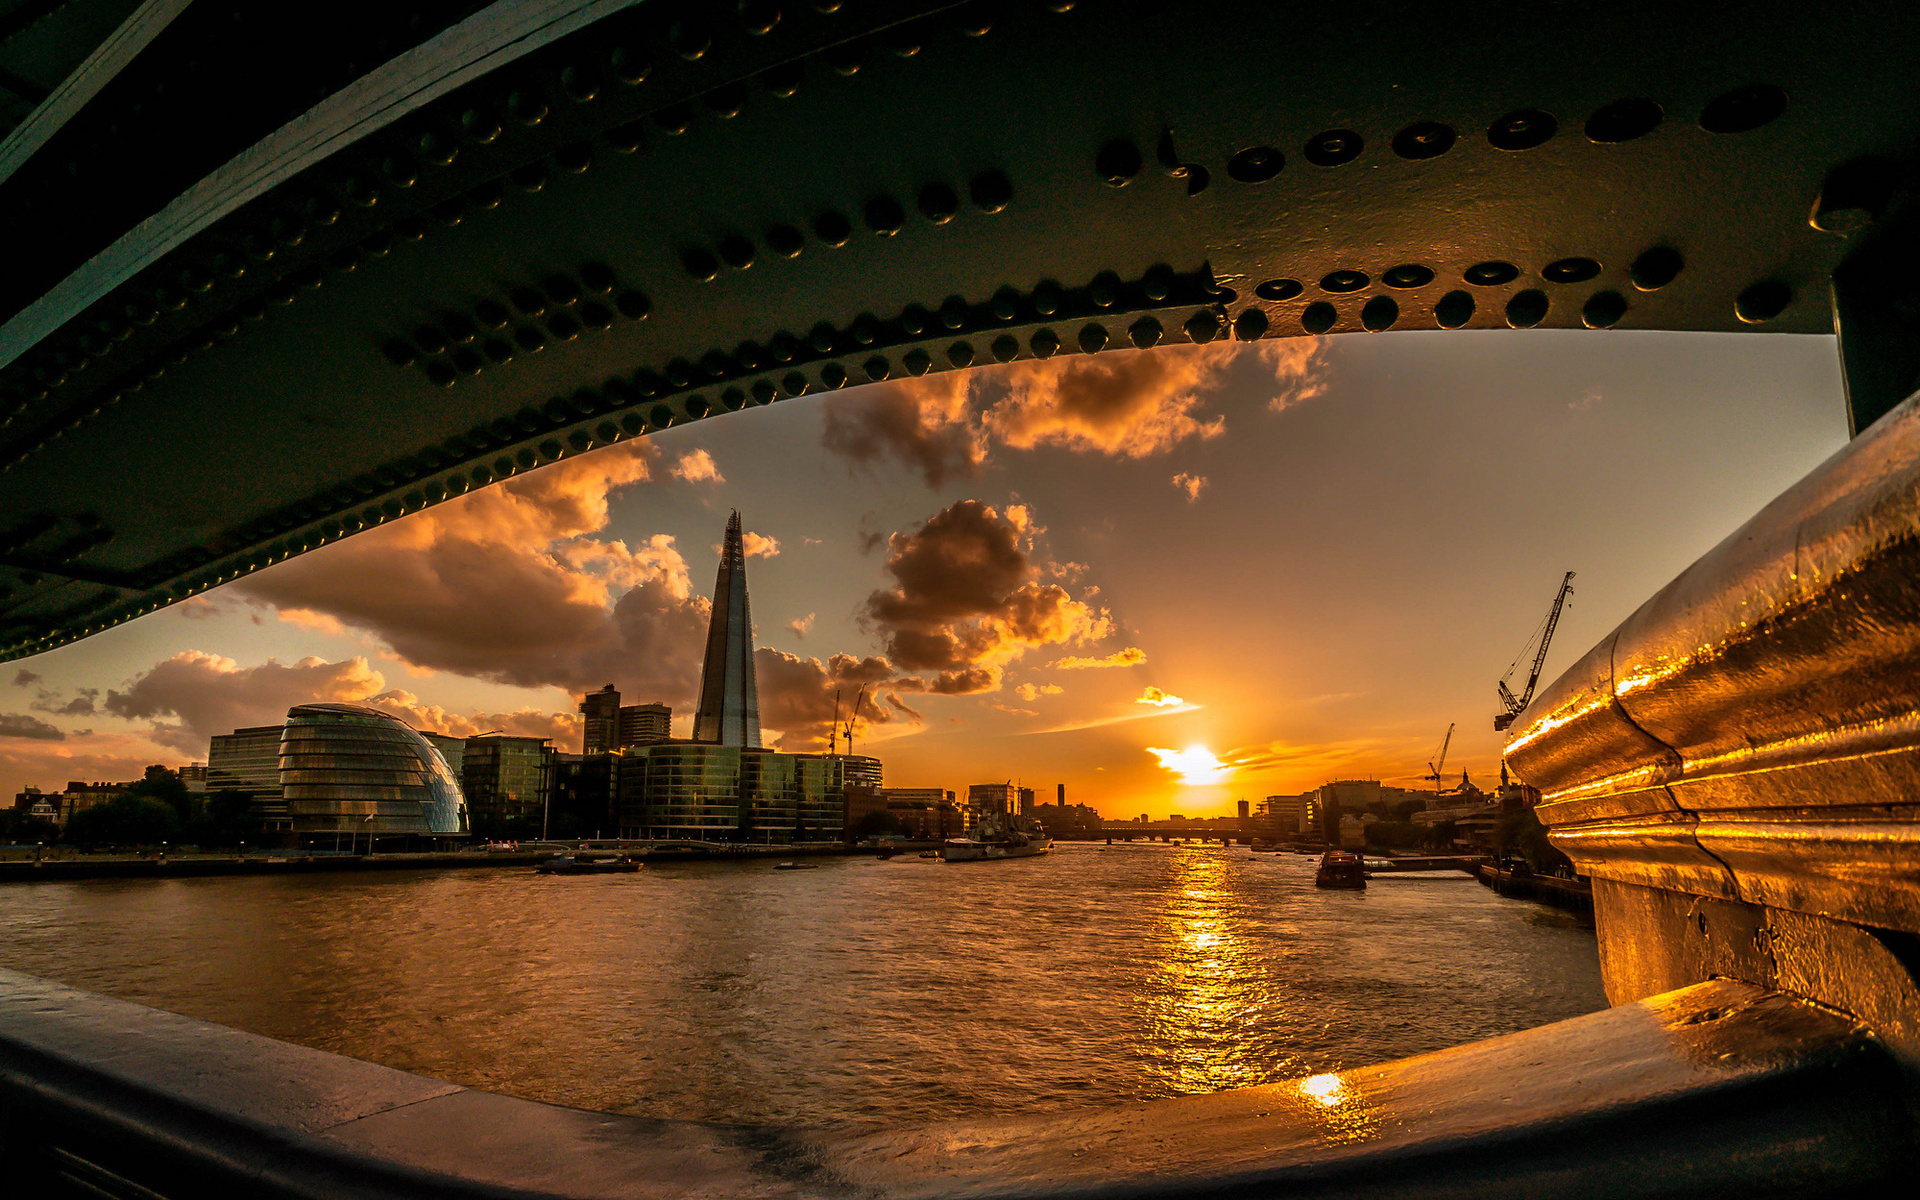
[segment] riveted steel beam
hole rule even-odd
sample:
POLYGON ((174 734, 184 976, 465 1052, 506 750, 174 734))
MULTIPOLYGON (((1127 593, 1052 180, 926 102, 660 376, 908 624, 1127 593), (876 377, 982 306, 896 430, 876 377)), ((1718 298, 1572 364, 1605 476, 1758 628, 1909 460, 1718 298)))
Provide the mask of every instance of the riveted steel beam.
POLYGON ((502 477, 609 443, 819 390, 989 362, 1213 340, 1431 328, 1829 331, 1831 276, 1855 233, 1807 217, 1839 164, 1910 157, 1920 118, 1905 86, 1920 14, 1764 6, 1733 28, 1649 4, 1543 18, 1535 6, 1497 5, 1476 22, 1411 2, 1353 14, 1262 5, 649 3, 548 1, 347 7, 310 54, 275 57, 192 5, 0 186, 17 271, 0 308, 0 519, 39 528, 0 568, 0 658, 33 654, 502 477))

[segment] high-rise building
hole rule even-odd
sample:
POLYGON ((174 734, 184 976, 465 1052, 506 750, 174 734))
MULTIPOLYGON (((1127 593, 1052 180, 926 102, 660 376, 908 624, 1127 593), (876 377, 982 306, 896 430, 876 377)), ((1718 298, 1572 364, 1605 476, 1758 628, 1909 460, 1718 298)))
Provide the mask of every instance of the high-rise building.
POLYGON ((463 762, 462 782, 474 832, 489 837, 530 837, 538 834, 555 773, 557 754, 544 738, 497 734, 475 736, 467 740, 463 762))
POLYGON ((737 747, 761 748, 761 740, 741 520, 736 510, 728 522, 714 591, 700 696, 692 741, 737 747))
POLYGON ((658 703, 620 706, 618 717, 618 732, 616 748, 624 748, 652 744, 668 740, 671 735, 671 707, 658 703))
POLYGON ((1035 789, 1020 786, 1017 790, 1018 813, 1022 816, 1033 816, 1035 804, 1035 789))
POLYGON ((1013 783, 970 784, 968 791, 967 806, 970 824, 991 815, 1011 815, 1017 812, 1017 789, 1013 783))
POLYGON ((240 728, 227 735, 214 735, 210 740, 207 764, 206 785, 209 793, 230 792, 244 793, 252 797, 252 813, 269 828, 283 830, 289 828, 289 813, 284 801, 280 778, 280 744, 283 725, 240 728))
POLYGON ((586 694, 577 708, 583 717, 583 755, 590 755, 609 752, 619 746, 621 696, 613 683, 608 683, 600 691, 586 694))

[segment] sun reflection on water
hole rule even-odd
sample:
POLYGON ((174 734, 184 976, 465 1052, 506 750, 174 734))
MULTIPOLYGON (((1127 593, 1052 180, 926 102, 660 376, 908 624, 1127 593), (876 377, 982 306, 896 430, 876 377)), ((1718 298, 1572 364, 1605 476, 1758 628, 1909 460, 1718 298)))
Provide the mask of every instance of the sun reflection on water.
POLYGON ((1371 1139, 1380 1132, 1379 1114, 1362 1093, 1339 1074, 1319 1074, 1300 1080, 1295 1086, 1308 1103, 1302 1107, 1324 1141, 1333 1144, 1349 1144, 1371 1139))
POLYGON ((1140 1000, 1152 1036, 1144 1043, 1155 1048, 1147 1068, 1169 1092, 1191 1094, 1259 1084, 1270 1079, 1271 1064, 1250 1051, 1248 1044, 1258 1012, 1268 999, 1269 973, 1249 935, 1248 917, 1236 877, 1222 853, 1181 852, 1173 886, 1164 893, 1164 906, 1151 931, 1152 967, 1140 1000))

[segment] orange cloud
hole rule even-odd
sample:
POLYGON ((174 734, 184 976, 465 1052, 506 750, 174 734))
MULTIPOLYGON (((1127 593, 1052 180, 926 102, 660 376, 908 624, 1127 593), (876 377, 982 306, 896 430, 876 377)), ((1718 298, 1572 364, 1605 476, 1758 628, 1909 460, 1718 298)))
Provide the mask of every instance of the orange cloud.
POLYGON ((187 650, 166 658, 132 681, 124 691, 110 690, 101 706, 106 713, 129 720, 151 720, 147 738, 195 758, 205 758, 209 736, 247 726, 280 722, 291 705, 308 702, 358 702, 383 689, 385 680, 362 656, 331 663, 313 656, 285 665, 272 658, 257 666, 243 668, 231 658, 187 650))
POLYGON ((1208 485, 1209 481, 1206 477, 1187 473, 1173 475, 1171 482, 1175 488, 1185 493, 1189 503, 1196 503, 1201 493, 1208 485))
POLYGON ((1035 700, 1042 695, 1054 695, 1063 693, 1065 689, 1057 684, 1050 684, 1038 685, 1030 683, 1020 685, 1015 691, 1021 698, 1030 702, 1035 700))
POLYGON ((696 449, 682 455, 669 471, 672 476, 685 482, 704 482, 725 483, 724 478, 709 452, 704 449, 696 449))
POLYGON ((1185 706, 1187 702, 1179 696, 1173 695, 1153 686, 1147 686, 1141 696, 1133 703, 1158 707, 1174 707, 1185 706))
POLYGON ((750 531, 743 533, 743 552, 747 558, 759 557, 768 558, 778 556, 781 551, 780 543, 775 538, 750 531))
POLYGON ((1089 657, 1071 656, 1057 660, 1051 665, 1057 669, 1098 669, 1139 665, 1146 661, 1146 654, 1141 648, 1128 647, 1102 657, 1089 657))

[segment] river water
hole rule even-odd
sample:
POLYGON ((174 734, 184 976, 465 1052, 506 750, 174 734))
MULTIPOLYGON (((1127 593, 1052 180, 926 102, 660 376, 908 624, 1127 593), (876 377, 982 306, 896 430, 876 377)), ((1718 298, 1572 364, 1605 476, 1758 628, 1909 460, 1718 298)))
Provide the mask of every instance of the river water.
POLYGON ((1412 1055, 1603 1008, 1592 929, 1559 910, 1497 897, 1463 874, 1376 879, 1365 892, 1317 892, 1311 858, 1211 848, 1069 845, 1039 860, 950 865, 921 859, 822 859, 817 870, 775 871, 770 864, 687 863, 621 876, 554 878, 516 869, 19 885, 0 893, 0 965, 181 1013, 475 1087, 561 1104, 719 1122, 904 1123, 997 1111, 1054 1109, 1253 1085, 1412 1055))

